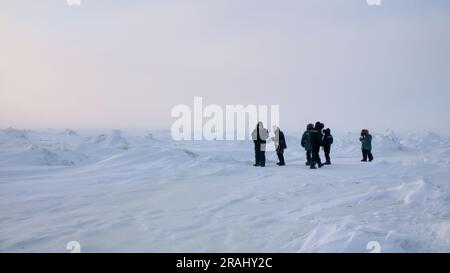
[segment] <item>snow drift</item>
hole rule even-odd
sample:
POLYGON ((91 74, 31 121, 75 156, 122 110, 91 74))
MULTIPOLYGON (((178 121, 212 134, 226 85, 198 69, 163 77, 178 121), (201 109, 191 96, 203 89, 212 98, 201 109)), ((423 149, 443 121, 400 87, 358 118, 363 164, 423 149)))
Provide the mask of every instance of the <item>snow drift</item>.
POLYGON ((161 252, 369 252, 373 243, 379 244, 381 252, 450 252, 450 160, 450 140, 432 133, 399 135, 390 130, 380 134, 374 134, 374 163, 360 163, 360 145, 357 132, 335 136, 335 143, 332 148, 332 165, 319 170, 309 170, 304 164, 305 156, 299 142, 299 137, 287 136, 286 167, 277 167, 275 153, 267 152, 267 168, 253 168, 253 143, 244 141, 172 142, 168 131, 154 131, 135 136, 118 130, 97 134, 85 135, 70 129, 63 131, 50 130, 39 132, 9 128, 0 131, 0 252, 66 252, 66 244, 71 241, 79 241, 84 252, 134 252, 138 251, 161 252))

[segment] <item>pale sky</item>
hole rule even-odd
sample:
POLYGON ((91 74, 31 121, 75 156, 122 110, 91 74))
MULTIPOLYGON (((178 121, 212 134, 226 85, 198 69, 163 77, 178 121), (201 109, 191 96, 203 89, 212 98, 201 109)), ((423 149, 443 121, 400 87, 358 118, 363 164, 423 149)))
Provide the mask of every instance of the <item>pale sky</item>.
POLYGON ((176 104, 193 105, 194 96, 203 96, 205 104, 280 104, 281 127, 290 130, 303 130, 307 122, 320 120, 337 131, 355 131, 364 127, 376 130, 392 129, 402 131, 450 131, 450 0, 384 0, 382 7, 371 7, 363 0, 138 0, 82 0, 81 7, 68 6, 65 0, 0 0, 0 127, 35 128, 169 128, 174 121, 169 114, 176 104))

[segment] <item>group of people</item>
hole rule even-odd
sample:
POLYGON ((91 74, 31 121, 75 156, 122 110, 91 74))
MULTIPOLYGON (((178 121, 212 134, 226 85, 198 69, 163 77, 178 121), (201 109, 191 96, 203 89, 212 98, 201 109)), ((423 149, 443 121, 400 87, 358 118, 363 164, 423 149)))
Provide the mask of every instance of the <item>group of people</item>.
MULTIPOLYGON (((301 140, 301 145, 306 151, 306 165, 313 169, 320 168, 326 165, 331 165, 330 153, 333 142, 333 138, 330 127, 325 129, 325 125, 319 121, 314 124, 307 124, 306 130, 303 134, 301 140), (323 164, 320 155, 320 150, 322 146, 325 157, 325 161, 323 164)), ((254 142, 255 154, 255 166, 265 167, 266 159, 265 153, 267 140, 269 139, 269 131, 264 126, 262 122, 258 122, 257 126, 252 133, 252 138, 254 142)), ((277 157, 279 161, 276 165, 285 166, 284 151, 287 147, 287 146, 284 134, 278 126, 273 126, 274 134, 275 136, 271 138, 275 145, 277 157)), ((360 139, 363 157, 362 162, 372 161, 374 159, 371 151, 372 149, 372 137, 367 129, 362 129, 360 139)))
MULTIPOLYGON (((269 132, 264 126, 262 122, 258 122, 256 127, 252 133, 252 138, 254 142, 255 152, 255 162, 254 166, 265 167, 266 157, 265 155, 267 139, 269 139, 269 132)), ((273 126, 275 136, 271 138, 276 147, 276 151, 279 161, 277 165, 281 166, 285 165, 284 155, 284 151, 287 147, 285 139, 284 134, 277 126, 273 126)))
POLYGON ((320 122, 316 122, 316 125, 308 124, 306 130, 303 134, 301 141, 301 145, 306 151, 306 157, 308 162, 304 163, 312 169, 316 169, 316 165, 320 168, 325 165, 331 165, 330 153, 331 151, 331 146, 333 143, 333 138, 330 128, 324 129, 325 125, 320 122), (323 164, 320 157, 320 148, 323 147, 324 152, 326 160, 323 164))

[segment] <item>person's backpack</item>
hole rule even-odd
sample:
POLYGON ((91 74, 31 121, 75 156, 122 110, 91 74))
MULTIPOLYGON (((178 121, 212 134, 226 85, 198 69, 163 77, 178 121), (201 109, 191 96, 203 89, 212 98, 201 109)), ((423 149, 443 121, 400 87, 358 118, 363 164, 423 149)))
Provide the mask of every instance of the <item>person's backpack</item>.
POLYGON ((301 145, 304 149, 306 146, 306 132, 304 132, 301 139, 301 145))
POLYGON ((301 146, 306 149, 310 149, 311 148, 311 144, 310 133, 309 131, 305 131, 302 137, 301 142, 301 146))
POLYGON ((333 136, 332 135, 328 135, 324 137, 326 137, 326 144, 330 145, 333 144, 333 136))
POLYGON ((302 139, 302 147, 306 149, 307 150, 311 150, 312 148, 311 135, 310 131, 306 131, 303 136, 302 139))

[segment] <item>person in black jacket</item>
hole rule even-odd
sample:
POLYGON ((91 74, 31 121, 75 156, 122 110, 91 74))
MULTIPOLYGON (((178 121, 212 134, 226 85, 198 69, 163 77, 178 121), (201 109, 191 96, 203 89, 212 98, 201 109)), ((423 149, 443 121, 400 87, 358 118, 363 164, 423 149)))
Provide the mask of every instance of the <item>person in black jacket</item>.
POLYGON ((276 151, 279 161, 276 165, 283 166, 285 165, 284 153, 284 150, 287 149, 287 145, 285 139, 284 134, 280 129, 279 127, 275 126, 273 126, 275 137, 272 138, 272 142, 273 141, 275 145, 276 151))
POLYGON ((310 130, 310 136, 312 151, 312 155, 310 167, 312 169, 316 169, 316 163, 320 169, 324 165, 321 163, 321 159, 319 154, 320 150, 320 147, 324 144, 322 143, 323 139, 323 135, 322 131, 325 125, 320 122, 316 122, 314 129, 310 130))
POLYGON ((306 130, 303 134, 301 140, 301 145, 306 151, 306 157, 307 161, 306 161, 305 165, 310 166, 311 162, 311 150, 312 150, 310 138, 310 130, 312 130, 314 129, 314 125, 312 124, 308 124, 306 128, 306 130))
POLYGON ((266 160, 265 155, 266 145, 266 141, 269 137, 269 133, 267 129, 265 129, 262 122, 258 122, 257 127, 253 130, 252 134, 252 138, 254 142, 255 150, 255 162, 254 166, 266 167, 265 166, 265 162, 266 160))
POLYGON ((331 147, 332 143, 333 145, 333 136, 331 135, 331 131, 328 127, 327 129, 323 130, 324 135, 323 140, 323 145, 326 162, 325 161, 324 165, 331 165, 330 155, 331 147))

